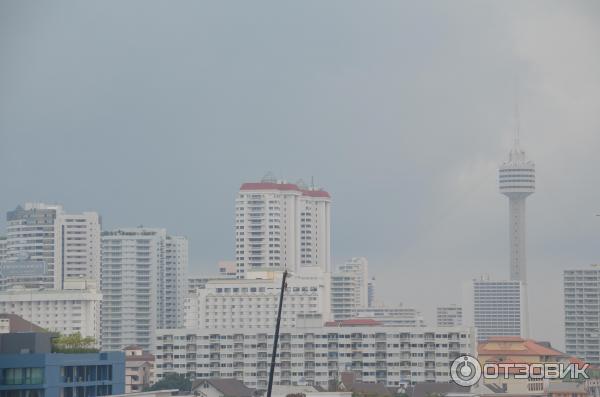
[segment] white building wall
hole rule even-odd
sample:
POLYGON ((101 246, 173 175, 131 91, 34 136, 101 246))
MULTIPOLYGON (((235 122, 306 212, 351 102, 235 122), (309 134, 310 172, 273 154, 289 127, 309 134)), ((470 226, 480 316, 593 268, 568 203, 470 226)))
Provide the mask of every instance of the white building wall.
POLYGON ((102 309, 102 345, 104 350, 120 350, 129 345, 139 345, 145 349, 150 349, 157 326, 158 299, 157 294, 159 265, 164 259, 164 242, 167 232, 163 229, 132 228, 102 232, 102 290, 104 297, 102 309))
POLYGON ((351 318, 356 316, 358 309, 369 307, 369 289, 368 262, 366 258, 356 257, 349 260, 343 264, 338 266, 336 270, 332 275, 331 284, 331 303, 334 319, 339 320, 351 318))
POLYGON ((243 278, 248 271, 259 268, 284 268, 297 273, 306 268, 318 267, 325 272, 330 272, 330 197, 327 192, 287 183, 263 180, 259 183, 245 183, 241 187, 236 200, 236 266, 239 278, 243 278))
MULTIPOLYGON (((456 358, 464 354, 475 354, 474 330, 465 327, 449 328, 409 328, 376 326, 378 327, 350 327, 282 328, 274 378, 274 384, 288 385, 301 383, 326 387, 331 379, 340 378, 341 372, 354 371, 358 380, 365 382, 381 382, 390 387, 423 382, 449 382, 449 364, 456 358)), ((218 377, 239 379, 249 387, 266 390, 274 330, 239 329, 192 329, 158 330, 155 353, 156 358, 155 379, 160 380, 165 373, 174 372, 187 375, 192 379, 202 379, 218 377)))
POLYGON ((600 265, 594 265, 587 268, 565 270, 563 274, 565 329, 565 343, 566 353, 580 358, 593 365, 600 365, 600 334, 599 330, 600 318, 600 309, 598 305, 598 299, 600 295, 600 265))
MULTIPOLYGON (((275 326, 277 310, 279 302, 282 272, 278 271, 251 271, 246 274, 247 279, 215 279, 207 281, 203 288, 197 289, 195 293, 189 294, 185 304, 185 326, 189 328, 208 328, 212 329, 227 328, 246 328, 250 329, 265 328, 271 329, 275 326)), ((294 326, 299 314, 320 314, 323 321, 328 321, 331 317, 329 298, 329 275, 315 269, 312 273, 291 274, 287 281, 287 291, 285 296, 282 317, 282 326, 294 326)))
POLYGON ((83 289, 61 290, 33 290, 17 289, 0 292, 0 313, 6 313, 15 314, 41 327, 64 334, 70 334, 78 332, 83 336, 93 337, 96 341, 100 342, 100 311, 102 296, 96 289, 94 281, 89 283, 82 279, 82 282, 86 284, 83 289))
POLYGON ((99 215, 95 212, 85 212, 81 214, 73 214, 61 213, 56 216, 54 229, 55 243, 55 262, 56 266, 55 283, 55 288, 63 288, 65 278, 78 278, 91 279, 100 282, 101 244, 101 224, 99 215))
POLYGON ((61 205, 38 203, 27 203, 7 213, 7 233, 5 261, 15 261, 24 255, 35 261, 45 261, 47 266, 47 280, 44 286, 48 288, 62 289, 65 279, 75 277, 94 280, 100 283, 100 239, 101 227, 100 218, 96 212, 84 212, 80 214, 67 214, 61 205))
POLYGON ((525 289, 520 281, 492 280, 486 277, 466 282, 463 288, 463 315, 464 325, 474 327, 477 331, 477 340, 482 341, 494 336, 519 336, 524 337, 523 333, 526 328, 525 301, 525 289))
POLYGON ((102 312, 103 329, 102 333, 103 347, 107 349, 119 350, 128 345, 139 345, 146 349, 150 348, 155 330, 159 328, 175 328, 183 325, 184 319, 183 312, 187 287, 188 242, 185 237, 167 235, 166 229, 142 227, 119 229, 102 233, 102 290, 104 294, 104 300, 102 312))
POLYGON ((458 305, 448 305, 446 306, 441 306, 436 308, 436 319, 438 327, 457 326, 463 326, 463 317, 462 308, 458 305))
POLYGON ((45 261, 47 265, 47 275, 45 287, 49 288, 60 287, 61 273, 55 263, 55 222, 56 216, 64 212, 62 206, 39 203, 26 203, 22 206, 18 206, 15 210, 7 211, 7 224, 6 261, 13 261, 25 257, 35 261, 45 261))

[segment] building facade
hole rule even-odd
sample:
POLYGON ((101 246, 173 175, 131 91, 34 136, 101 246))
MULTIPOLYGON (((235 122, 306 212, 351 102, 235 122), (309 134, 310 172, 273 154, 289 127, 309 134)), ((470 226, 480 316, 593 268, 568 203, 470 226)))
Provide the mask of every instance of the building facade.
POLYGON ((302 181, 297 184, 281 182, 267 176, 259 183, 244 183, 241 187, 236 200, 235 238, 236 244, 236 267, 238 278, 244 278, 247 271, 258 268, 286 268, 291 271, 297 273, 308 267, 317 267, 326 272, 330 272, 330 195, 325 191, 307 187, 302 181))
POLYGON ((101 224, 99 215, 94 212, 86 212, 79 214, 67 214, 61 205, 38 203, 27 203, 7 213, 7 232, 4 262, 15 262, 25 259, 38 262, 45 262, 47 271, 43 287, 48 288, 62 289, 67 278, 82 278, 100 281, 100 236, 101 224))
POLYGON ((101 249, 101 220, 97 212, 84 212, 80 214, 70 214, 62 212, 57 214, 55 222, 55 267, 60 270, 60 278, 55 284, 55 288, 63 288, 65 279, 74 278, 79 278, 95 280, 100 283, 101 249))
POLYGON ((154 357, 153 355, 145 351, 139 346, 132 345, 125 347, 124 351, 125 353, 125 393, 138 393, 143 391, 153 383, 154 357))
POLYGON ((357 319, 372 319, 386 326, 409 327, 420 327, 425 326, 425 323, 422 314, 414 308, 410 308, 401 305, 394 307, 376 306, 357 309, 354 318, 357 319))
POLYGON ((475 279, 465 285, 463 291, 464 325, 476 327, 478 341, 484 341, 491 337, 504 336, 524 336, 523 330, 526 329, 525 300, 525 293, 521 280, 505 281, 491 280, 485 276, 480 279, 475 279))
POLYGON ((463 326, 463 318, 462 307, 455 304, 450 305, 437 307, 436 310, 436 321, 438 327, 444 327, 448 326, 452 327, 457 326, 463 326))
MULTIPOLYGON (((194 293, 187 295, 185 307, 185 327, 190 328, 207 328, 211 329, 246 328, 250 329, 265 328, 272 329, 275 325, 281 287, 282 271, 261 271, 255 270, 246 273, 246 279, 216 279, 208 280, 202 288, 196 289, 194 293)), ((299 275, 293 274, 287 279, 287 290, 282 313, 282 326, 295 326, 299 315, 319 314, 324 322, 331 318, 329 299, 329 275, 322 273, 320 269, 314 269, 311 275, 306 271, 299 275)))
POLYGON ((80 353, 72 354, 52 353, 48 334, 37 334, 18 333, 0 335, 2 348, 0 354, 0 396, 13 397, 87 397, 106 396, 124 393, 125 358, 123 352, 80 353), (4 349, 8 346, 9 350, 4 349))
POLYGON ((596 265, 586 268, 565 270, 563 274, 564 302, 565 347, 568 354, 576 356, 594 365, 600 365, 600 265, 596 265))
POLYGON ((15 314, 32 323, 49 330, 66 334, 79 333, 83 336, 92 337, 98 342, 100 341, 100 313, 102 297, 94 281, 78 280, 67 282, 65 290, 45 289, 47 290, 15 289, 0 292, 0 313, 15 314))
MULTIPOLYGON (((281 328, 274 378, 274 383, 280 385, 304 384, 327 387, 330 380, 340 379, 342 372, 353 371, 359 381, 381 383, 387 386, 397 386, 427 381, 448 382, 450 363, 456 358, 464 354, 474 354, 475 345, 474 330, 467 328, 407 328, 376 326, 354 327, 305 327, 281 328)), ((167 373, 174 372, 187 375, 190 379, 233 378, 243 381, 246 386, 264 390, 267 384, 273 338, 273 330, 238 329, 186 329, 158 331, 155 354, 156 358, 156 377, 158 381, 167 373)))
POLYGON ((336 270, 331 277, 331 306, 334 319, 339 320, 351 318, 356 316, 358 309, 369 307, 369 290, 368 263, 366 258, 352 258, 343 264, 338 266, 336 270))
POLYGON ((102 233, 102 290, 104 298, 102 308, 102 347, 108 350, 120 350, 129 345, 139 345, 146 350, 151 347, 155 329, 176 327, 183 324, 183 313, 184 299, 187 288, 187 241, 179 237, 168 236, 165 229, 140 228, 119 229, 102 233))

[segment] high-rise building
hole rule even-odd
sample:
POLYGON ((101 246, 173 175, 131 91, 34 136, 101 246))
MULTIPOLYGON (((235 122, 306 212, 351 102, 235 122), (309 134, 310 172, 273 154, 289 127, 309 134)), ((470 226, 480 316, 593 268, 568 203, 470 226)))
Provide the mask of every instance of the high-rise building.
POLYGON ((523 303, 525 296, 522 282, 517 280, 501 281, 490 280, 487 276, 467 282, 463 289, 463 307, 464 325, 476 327, 477 333, 477 341, 486 341, 489 337, 502 336, 523 336, 523 331, 526 327, 526 317, 523 303))
MULTIPOLYGON (((190 328, 233 329, 245 328, 250 329, 264 328, 271 329, 275 326, 281 288, 282 272, 253 270, 246 273, 246 279, 207 279, 202 286, 197 287, 186 297, 185 310, 185 327, 190 328)), ((299 274, 291 274, 286 281, 287 287, 282 313, 282 326, 292 327, 296 325, 299 317, 310 315, 320 315, 321 322, 331 320, 329 293, 329 275, 324 273, 319 269, 314 268, 312 272, 304 271, 299 274)))
POLYGON ((369 306, 369 294, 368 285, 369 281, 368 272, 368 262, 366 258, 356 257, 349 260, 343 264, 338 266, 336 270, 331 276, 331 307, 333 316, 335 320, 341 320, 351 318, 355 316, 359 308, 365 308, 369 306))
MULTIPOLYGON (((330 326, 308 326, 282 327, 280 332, 279 347, 273 379, 275 385, 305 384, 327 388, 332 380, 340 380, 343 372, 354 372, 357 381, 382 384, 389 387, 405 386, 419 382, 450 382, 449 372, 452 361, 462 355, 475 353, 474 329, 465 327, 448 328, 422 327, 417 328, 364 325, 365 321, 347 320, 340 324, 336 322, 330 326)), ((173 372, 186 375, 189 379, 234 378, 243 381, 246 386, 263 390, 267 388, 269 368, 273 339, 273 329, 250 329, 241 327, 236 329, 187 329, 157 330, 155 379, 160 380, 167 374, 173 372)))
POLYGON ((375 290, 376 286, 375 277, 373 277, 369 280, 368 285, 368 306, 370 307, 374 305, 376 296, 375 295, 375 290))
POLYGON ((0 263, 1 263, 6 260, 7 252, 7 240, 6 236, 0 236, 0 263))
POLYGON ((55 260, 56 268, 60 270, 60 274, 61 278, 55 288, 63 288, 65 279, 72 278, 81 278, 97 280, 99 283, 100 277, 101 249, 100 244, 101 236, 101 220, 99 216, 96 212, 84 212, 80 214, 70 214, 62 212, 57 214, 55 222, 55 260))
POLYGON ((462 309, 459 305, 453 304, 449 304, 451 305, 441 306, 436 308, 437 327, 450 327, 459 326, 463 325, 463 318, 462 309))
POLYGON ((187 241, 182 237, 168 236, 165 229, 140 228, 120 229, 102 232, 102 290, 104 297, 102 308, 102 347, 108 350, 119 350, 128 345, 139 345, 146 350, 150 348, 156 328, 174 328, 183 325, 183 313, 184 299, 187 288, 187 241))
POLYGON ((61 205, 51 205, 40 203, 27 203, 23 206, 19 205, 15 210, 8 211, 6 216, 7 226, 6 261, 15 261, 21 259, 26 255, 30 259, 36 261, 44 261, 47 265, 47 278, 44 286, 48 288, 60 287, 62 278, 62 271, 55 266, 55 250, 56 246, 55 233, 55 221, 57 214, 64 213, 61 205))
POLYGON ((259 268, 285 268, 297 274, 305 268, 316 267, 320 268, 325 272, 330 272, 330 210, 331 200, 328 192, 307 186, 301 181, 296 184, 281 182, 267 175, 260 183, 244 183, 241 187, 236 200, 236 219, 235 223, 236 251, 236 263, 238 278, 243 278, 247 270, 259 268))
POLYGON ((594 265, 590 268, 565 270, 563 274, 564 302, 565 347, 568 354, 576 356, 593 365, 600 365, 600 265, 594 265))
POLYGON ((21 260, 25 257, 33 261, 45 261, 47 268, 47 272, 44 287, 62 289, 66 279, 71 278, 93 279, 99 282, 100 270, 100 235, 101 225, 99 215, 94 212, 84 212, 80 214, 71 214, 65 213, 61 205, 38 203, 27 203, 7 213, 7 235, 4 262, 13 262, 21 260))
POLYGON ((165 242, 165 251, 164 264, 159 265, 158 288, 158 328, 173 328, 182 327, 184 322, 184 315, 183 311, 185 298, 187 294, 187 270, 189 261, 188 256, 189 250, 187 238, 182 236, 173 236, 167 235, 165 242))

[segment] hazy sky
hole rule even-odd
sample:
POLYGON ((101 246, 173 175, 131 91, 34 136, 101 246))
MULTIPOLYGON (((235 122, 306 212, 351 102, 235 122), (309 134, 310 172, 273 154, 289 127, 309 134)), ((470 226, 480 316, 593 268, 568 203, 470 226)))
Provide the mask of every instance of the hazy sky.
POLYGON ((26 201, 61 202, 70 211, 95 210, 102 214, 105 229, 123 226, 160 226, 190 239, 192 273, 214 274, 216 260, 234 258, 234 198, 241 182, 259 180, 267 170, 290 181, 314 176, 315 183, 327 189, 333 196, 332 229, 334 264, 352 256, 366 256, 377 279, 377 297, 389 304, 401 303, 421 309, 431 321, 435 304, 460 301, 461 282, 483 273, 508 277, 507 200, 496 191, 497 165, 506 158, 514 131, 515 80, 519 81, 522 145, 537 167, 537 191, 528 201, 529 269, 532 335, 563 347, 562 270, 600 261, 600 155, 600 3, 568 1, 424 2, 375 1, 169 2, 140 1, 66 2, 4 1, 0 2, 0 213, 26 201))

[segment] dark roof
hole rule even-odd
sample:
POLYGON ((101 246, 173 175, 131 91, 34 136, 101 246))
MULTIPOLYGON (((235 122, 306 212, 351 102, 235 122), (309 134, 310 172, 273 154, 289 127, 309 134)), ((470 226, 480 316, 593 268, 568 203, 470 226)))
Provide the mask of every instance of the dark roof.
POLYGON ((249 388, 244 385, 244 383, 236 379, 230 378, 212 378, 208 379, 196 381, 193 382, 192 391, 196 390, 199 386, 206 382, 218 390, 224 395, 228 397, 253 397, 254 390, 249 388))
POLYGON ((393 396, 392 392, 388 389, 382 384, 378 383, 374 383, 354 382, 349 387, 351 392, 361 394, 383 396, 393 396))
POLYGON ((421 383, 416 383, 414 386, 407 388, 407 394, 411 397, 426 397, 432 394, 444 395, 450 393, 470 393, 470 387, 466 387, 458 385, 454 383, 442 383, 425 382, 421 383))
POLYGON ((370 383, 360 382, 356 381, 356 375, 351 372, 342 372, 341 377, 341 381, 345 389, 354 393, 369 395, 386 396, 392 396, 393 394, 384 384, 376 383, 370 383))
POLYGON ((13 333, 16 332, 47 332, 44 328, 40 327, 37 325, 24 319, 16 314, 0 313, 0 319, 9 319, 10 324, 9 325, 9 332, 13 333))

